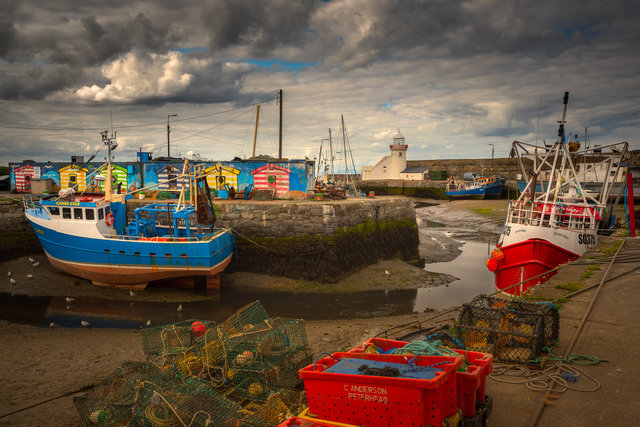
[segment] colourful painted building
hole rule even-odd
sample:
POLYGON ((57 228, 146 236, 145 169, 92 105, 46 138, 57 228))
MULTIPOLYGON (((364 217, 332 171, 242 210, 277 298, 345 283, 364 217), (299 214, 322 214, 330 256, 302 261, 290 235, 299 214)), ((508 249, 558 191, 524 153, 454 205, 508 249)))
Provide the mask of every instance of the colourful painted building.
MULTIPOLYGON (((303 160, 271 161, 264 161, 196 162, 204 165, 204 170, 209 173, 207 181, 212 190, 224 189, 225 184, 241 192, 250 185, 257 189, 274 189, 277 197, 282 197, 287 191, 294 190, 305 192, 313 190, 315 181, 314 169, 315 161, 304 159, 303 160)), ((44 178, 51 178, 61 190, 77 184, 76 191, 103 191, 103 183, 93 179, 102 164, 94 163, 85 164, 81 167, 71 162, 61 163, 9 163, 12 192, 31 192, 30 186, 26 182, 39 177, 42 170, 44 178)), ((161 159, 138 162, 118 162, 113 164, 114 188, 121 182, 123 191, 152 186, 166 180, 170 176, 180 176, 184 163, 180 161, 165 161, 161 159)), ((178 179, 172 189, 166 184, 156 186, 155 189, 163 191, 180 189, 183 181, 178 179)), ((185 188, 190 184, 185 179, 185 188)), ((100 175, 107 175, 102 170, 100 175)))

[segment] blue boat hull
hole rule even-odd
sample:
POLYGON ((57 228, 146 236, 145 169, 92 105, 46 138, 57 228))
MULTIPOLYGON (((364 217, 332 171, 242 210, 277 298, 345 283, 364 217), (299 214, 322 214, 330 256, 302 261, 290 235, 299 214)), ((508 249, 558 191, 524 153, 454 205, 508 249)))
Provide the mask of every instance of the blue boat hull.
POLYGON ((504 186, 504 182, 500 182, 498 183, 494 183, 479 187, 468 189, 464 189, 453 191, 446 191, 445 194, 450 197, 459 198, 471 198, 469 197, 477 198, 496 197, 500 197, 504 186))
POLYGON ((223 271, 230 261, 235 248, 235 238, 231 232, 222 230, 209 240, 193 241, 174 239, 170 241, 155 241, 117 237, 111 238, 92 238, 76 236, 59 232, 30 221, 32 226, 52 264, 56 267, 70 274, 85 278, 96 283, 118 285, 132 285, 173 278, 199 276, 213 277, 223 271))

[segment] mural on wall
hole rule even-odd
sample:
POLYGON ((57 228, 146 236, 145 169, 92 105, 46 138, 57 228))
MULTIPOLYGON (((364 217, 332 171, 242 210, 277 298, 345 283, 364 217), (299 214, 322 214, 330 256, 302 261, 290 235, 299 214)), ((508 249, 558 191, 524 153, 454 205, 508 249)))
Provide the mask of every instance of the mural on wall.
POLYGON ((225 185, 232 187, 236 190, 238 190, 238 175, 240 174, 240 170, 230 166, 225 166, 217 163, 216 165, 208 168, 203 171, 208 174, 206 180, 210 188, 218 190, 223 189, 225 185))
POLYGON ((271 163, 255 169, 252 173, 254 182, 254 189, 261 190, 274 190, 277 197, 278 196, 282 196, 290 190, 290 178, 291 170, 283 167, 278 166, 272 163, 271 163))
POLYGON ((60 189, 60 176, 57 170, 53 170, 53 168, 51 165, 47 165, 42 168, 47 171, 43 172, 41 178, 44 179, 51 179, 52 183, 52 188, 54 192, 58 192, 60 189))
POLYGON ((182 174, 182 167, 175 166, 171 165, 167 165, 157 171, 157 179, 156 183, 160 183, 160 185, 156 188, 162 191, 171 190, 180 190, 183 188, 188 189, 190 185, 188 177, 181 178, 177 178, 182 174), (172 181, 166 182, 170 179, 174 179, 172 181))
POLYGON ((31 192, 31 180, 40 178, 40 167, 29 164, 13 169, 10 171, 14 178, 11 181, 16 192, 22 192, 27 193, 31 192))
POLYGON ((77 192, 82 192, 86 190, 87 186, 86 180, 88 171, 86 168, 82 168, 74 164, 59 169, 60 181, 60 189, 73 188, 77 192))
MULTIPOLYGON (((257 189, 272 189, 276 191, 276 195, 281 197, 291 190, 306 192, 313 189, 314 181, 314 162, 309 160, 291 160, 286 162, 276 163, 267 163, 260 161, 202 162, 205 166, 205 172, 209 173, 207 181, 211 189, 223 189, 225 184, 234 187, 239 193, 251 184, 257 189)), ((15 192, 31 192, 31 179, 44 178, 51 178, 58 191, 78 184, 75 191, 103 192, 104 183, 94 179, 92 173, 104 165, 97 163, 86 164, 82 167, 68 162, 63 163, 10 163, 11 190, 15 192)), ((180 176, 183 164, 176 162, 148 161, 146 162, 121 162, 113 166, 114 188, 117 188, 117 183, 122 181, 123 191, 127 189, 132 191, 138 188, 151 186, 167 180, 170 167, 172 176, 180 176)), ((170 189, 166 181, 163 185, 149 188, 150 191, 170 189)), ((172 189, 179 190, 182 185, 182 179, 177 179, 172 189)), ((189 181, 185 178, 185 188, 189 187, 189 181)), ((107 176, 103 169, 99 175, 107 176)))

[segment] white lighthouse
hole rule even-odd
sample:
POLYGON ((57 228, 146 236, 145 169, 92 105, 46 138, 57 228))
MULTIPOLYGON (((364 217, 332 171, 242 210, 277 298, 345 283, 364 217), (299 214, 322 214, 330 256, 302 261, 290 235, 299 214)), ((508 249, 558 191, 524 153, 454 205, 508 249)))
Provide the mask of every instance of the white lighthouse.
POLYGON ((394 136, 391 146, 390 144, 391 155, 383 157, 373 166, 363 166, 360 168, 362 180, 422 180, 426 179, 428 172, 428 168, 424 167, 417 167, 407 168, 407 161, 406 154, 408 147, 405 141, 405 137, 398 131, 394 136))
POLYGON ((405 144, 405 138, 398 129, 398 133, 393 138, 393 142, 390 146, 391 153, 391 157, 387 172, 390 179, 396 179, 400 177, 400 173, 406 169, 407 160, 406 159, 406 152, 409 146, 405 144))

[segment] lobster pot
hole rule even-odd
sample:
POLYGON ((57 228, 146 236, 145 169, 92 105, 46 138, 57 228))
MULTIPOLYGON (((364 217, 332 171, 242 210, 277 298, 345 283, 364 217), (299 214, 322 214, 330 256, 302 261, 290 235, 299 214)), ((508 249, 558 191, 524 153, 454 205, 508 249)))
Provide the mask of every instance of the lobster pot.
POLYGON ((551 347, 557 342, 559 335, 559 315, 558 311, 552 304, 546 303, 535 303, 518 300, 507 300, 483 295, 479 295, 472 300, 470 304, 477 307, 494 308, 503 308, 506 310, 514 310, 524 312, 540 313, 543 319, 544 339, 544 346, 551 347))
MULTIPOLYGON (((156 362, 172 358, 192 347, 200 339, 201 341, 208 330, 215 330, 216 323, 212 321, 191 319, 162 326, 147 328, 142 331, 142 348, 147 360, 151 360, 156 362)), ((161 363, 165 367, 168 363, 161 363)))
POLYGON ((84 394, 74 397, 74 403, 82 419, 86 425, 94 425, 117 426, 126 424, 131 417, 133 408, 140 400, 142 384, 150 382, 163 389, 174 388, 176 382, 183 383, 178 377, 165 375, 154 365, 150 363, 132 362, 126 362, 104 380, 84 394))
POLYGON ((227 337, 224 342, 227 356, 227 361, 231 367, 238 368, 265 369, 277 365, 294 353, 307 347, 307 338, 304 320, 295 319, 273 318, 243 332, 227 337))
POLYGON ((113 426, 125 423, 130 416, 132 407, 135 403, 135 385, 137 381, 155 376, 159 371, 151 364, 139 362, 125 362, 104 380, 83 394, 74 397, 73 401, 85 425, 99 424, 107 426, 113 426))
POLYGON ((233 426, 240 425, 240 414, 241 406, 218 394, 213 386, 203 381, 195 380, 184 382, 178 377, 173 377, 176 379, 167 387, 158 387, 155 383, 149 382, 141 384, 139 397, 133 410, 132 417, 129 425, 142 426, 177 426, 181 425, 198 426, 233 426))
POLYGON ((265 402, 273 392, 293 389, 299 386, 301 382, 298 375, 298 370, 312 363, 312 355, 308 349, 305 349, 289 354, 287 358, 283 359, 280 364, 272 366, 266 369, 255 363, 242 368, 231 368, 227 370, 227 377, 231 382, 234 388, 232 394, 235 399, 245 399, 256 401, 265 402))
POLYGON ((282 390, 276 393, 271 393, 265 403, 252 401, 243 407, 241 414, 242 425, 271 427, 278 425, 288 417, 303 410, 305 399, 304 391, 290 390, 282 390))
POLYGON ((257 325, 263 324, 269 317, 259 299, 242 307, 220 324, 221 333, 225 336, 232 336, 252 328, 257 325))
POLYGON ((544 330, 543 315, 537 312, 519 311, 504 308, 478 307, 471 304, 465 304, 461 312, 458 323, 458 335, 468 350, 484 353, 491 353, 496 361, 511 363, 527 364, 531 360, 541 356, 544 345, 544 330))

